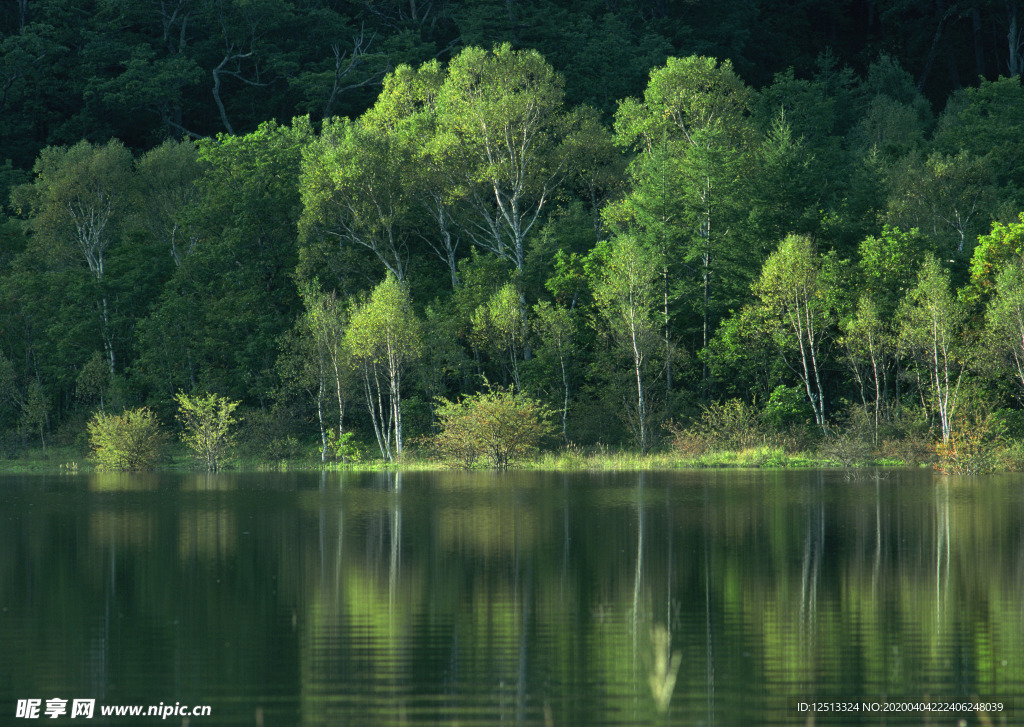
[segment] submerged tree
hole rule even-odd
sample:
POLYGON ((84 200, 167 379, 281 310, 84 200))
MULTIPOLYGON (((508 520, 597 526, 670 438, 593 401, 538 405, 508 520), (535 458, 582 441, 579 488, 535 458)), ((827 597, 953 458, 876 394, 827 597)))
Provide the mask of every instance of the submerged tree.
POLYGON ((240 402, 215 394, 202 394, 190 395, 180 392, 174 397, 179 406, 178 419, 183 428, 181 439, 205 464, 208 471, 215 472, 221 468, 234 442, 234 437, 231 428, 237 421, 232 414, 240 402))
POLYGON ((440 430, 434 439, 434 446, 443 459, 456 461, 467 469, 482 459, 486 459, 492 467, 503 470, 519 461, 536 453, 543 438, 550 433, 549 412, 541 403, 510 389, 492 389, 465 397, 455 402, 440 398, 436 411, 440 430))

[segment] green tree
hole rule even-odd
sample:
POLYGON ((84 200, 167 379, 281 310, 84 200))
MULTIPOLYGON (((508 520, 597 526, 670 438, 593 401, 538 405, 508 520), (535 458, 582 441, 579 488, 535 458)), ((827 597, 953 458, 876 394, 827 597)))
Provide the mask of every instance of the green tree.
MULTIPOLYGON (((750 248, 740 246, 743 211, 745 169, 749 171, 754 149, 754 132, 748 119, 752 94, 733 70, 730 62, 699 56, 669 59, 664 67, 653 70, 643 100, 623 100, 616 115, 616 143, 638 153, 629 170, 633 189, 620 204, 609 207, 604 218, 621 229, 631 229, 662 255, 662 314, 666 354, 670 354, 669 263, 679 259, 683 264, 683 279, 689 282, 683 295, 696 313, 699 347, 707 347, 718 319, 749 278, 740 271, 743 263, 751 260, 750 248)), ((707 383, 709 370, 705 367, 702 379, 707 383)), ((665 357, 671 376, 671 355, 665 357)))
POLYGON ((534 327, 541 340, 542 344, 539 354, 557 359, 561 376, 562 389, 561 428, 563 440, 568 445, 567 423, 570 398, 570 378, 569 371, 577 350, 576 335, 576 320, 571 309, 544 300, 534 307, 534 327))
POLYGON ((1020 221, 1007 224, 994 222, 989 234, 979 237, 970 264, 970 284, 964 293, 967 300, 975 301, 987 297, 995 287, 996 278, 1002 268, 1012 260, 1024 254, 1024 212, 1019 215, 1020 221))
POLYGON ((115 333, 107 284, 107 266, 110 250, 117 242, 128 204, 133 181, 131 153, 117 140, 97 146, 83 140, 72 147, 47 147, 34 165, 34 182, 15 190, 14 205, 27 208, 31 217, 31 227, 37 239, 37 246, 53 260, 74 258, 86 267, 95 282, 93 300, 86 305, 97 309, 103 345, 111 375, 115 373, 117 363, 115 333))
POLYGON ((100 470, 111 471, 151 470, 162 456, 166 439, 156 414, 146 407, 126 410, 117 416, 98 411, 94 414, 87 426, 92 455, 100 470))
POLYGON ((824 432, 826 428, 826 392, 823 380, 827 344, 834 334, 835 316, 835 303, 830 296, 834 282, 830 262, 819 255, 812 240, 806 236, 788 235, 764 264, 760 278, 754 286, 754 292, 759 298, 765 320, 769 323, 772 336, 787 366, 799 379, 814 413, 816 423, 824 432))
POLYGON ((860 287, 880 306, 879 315, 886 320, 892 320, 900 303, 916 281, 916 273, 928 252, 934 249, 934 244, 915 228, 908 232, 888 225, 878 234, 865 238, 858 247, 857 271, 860 287))
POLYGON ((918 365, 918 380, 923 395, 938 416, 943 443, 949 442, 960 399, 961 385, 966 369, 965 323, 967 318, 965 308, 954 296, 948 274, 934 256, 928 256, 921 266, 916 284, 908 293, 899 312, 899 347, 918 365))
POLYGON ((962 151, 953 156, 934 152, 924 158, 913 154, 908 156, 894 174, 887 215, 889 223, 906 229, 917 228, 927 231, 944 255, 959 257, 970 255, 981 224, 991 216, 997 197, 994 176, 989 159, 962 151))
POLYGON ((45 456, 46 448, 45 432, 49 421, 49 403, 47 395, 39 379, 33 379, 28 386, 23 407, 22 426, 28 431, 34 430, 39 436, 41 446, 45 456))
POLYGON ((168 408, 176 390, 213 390, 261 405, 275 382, 277 338, 292 327, 301 305, 294 277, 299 260, 296 231, 300 210, 299 177, 302 149, 313 135, 308 119, 296 118, 289 127, 271 122, 244 136, 224 136, 199 142, 199 161, 204 171, 199 181, 199 196, 185 208, 180 236, 192 251, 182 257, 137 328, 138 359, 132 371, 133 384, 168 408))
POLYGON ((986 320, 989 346, 1003 365, 1013 372, 1019 385, 1018 396, 1024 398, 1024 260, 1018 255, 1005 262, 995 277, 993 284, 994 292, 989 301, 986 312, 986 320))
POLYGON ((502 470, 536 453, 542 440, 551 433, 550 413, 539 401, 516 393, 514 389, 489 389, 454 402, 443 398, 437 400, 436 414, 440 432, 432 439, 435 450, 446 460, 454 460, 468 469, 481 459, 486 459, 492 467, 502 470))
POLYGON ((447 154, 447 145, 438 129, 437 99, 445 75, 439 63, 435 60, 425 63, 416 70, 403 64, 385 78, 384 87, 375 104, 360 120, 366 127, 391 140, 391 146, 405 154, 400 171, 400 193, 406 205, 405 232, 425 244, 446 267, 454 289, 459 285, 457 252, 464 234, 459 229, 465 225, 464 211, 460 209, 461 191, 460 184, 456 182, 460 169, 456 159, 447 154))
POLYGON ((652 444, 650 429, 652 416, 649 387, 650 365, 658 344, 656 316, 660 262, 659 255, 636 237, 626 233, 598 246, 592 254, 593 260, 592 287, 597 308, 606 323, 616 350, 630 359, 635 385, 635 397, 631 402, 627 399, 627 417, 641 450, 646 453, 652 444))
POLYGON ((1001 77, 994 81, 982 80, 977 87, 967 87, 952 95, 938 121, 933 142, 937 151, 948 156, 963 153, 975 158, 982 158, 991 163, 997 185, 1011 183, 1019 187, 1024 183, 1024 175, 1021 171, 1024 157, 1024 90, 1019 77, 1001 77))
POLYGON ((401 456, 403 451, 402 428, 402 383, 411 366, 419 357, 422 347, 422 334, 419 320, 413 310, 407 287, 389 274, 372 292, 366 301, 353 307, 345 339, 346 346, 361 375, 367 404, 382 457, 389 462, 401 456))
POLYGON ((437 99, 439 135, 438 150, 452 160, 449 172, 475 219, 465 228, 479 246, 511 261, 517 271, 522 272, 526 261, 527 239, 554 193, 567 181, 572 162, 562 148, 571 123, 563 107, 563 80, 536 50, 515 50, 507 43, 490 52, 479 48, 467 48, 452 60, 437 99))
POLYGON ((851 370, 856 380, 865 411, 869 410, 866 389, 870 388, 873 395, 870 411, 873 418, 873 437, 877 444, 884 398, 888 388, 889 374, 895 351, 895 340, 891 319, 883 320, 879 306, 869 294, 863 294, 858 302, 856 312, 841 323, 842 341, 851 370))
POLYGON ((316 391, 317 411, 322 443, 322 459, 326 459, 328 444, 327 428, 325 424, 324 401, 327 388, 333 389, 337 408, 336 438, 340 441, 345 437, 344 424, 345 406, 347 395, 347 372, 349 367, 345 345, 345 336, 347 321, 347 312, 335 293, 324 293, 319 291, 319 281, 315 280, 299 287, 306 311, 299 323, 312 341, 313 355, 308 357, 316 372, 316 391))
POLYGON ((895 383, 897 399, 899 380, 898 372, 899 360, 896 355, 896 342, 898 335, 896 316, 898 308, 916 281, 916 272, 928 251, 934 248, 934 244, 916 229, 905 232, 898 228, 886 225, 880 234, 865 238, 859 245, 855 273, 861 294, 854 309, 841 322, 841 342, 846 355, 846 361, 853 375, 865 409, 872 418, 876 440, 881 420, 886 411, 886 399, 890 394, 890 383, 895 383), (871 391, 870 406, 867 398, 871 391))
POLYGON ((180 267, 182 260, 190 254, 196 242, 196 234, 188 234, 184 221, 186 210, 199 199, 202 169, 195 143, 189 140, 181 141, 168 140, 140 156, 136 164, 137 190, 141 199, 136 212, 143 226, 167 248, 176 267, 180 267))
POLYGON ((326 122, 319 138, 308 145, 304 152, 302 183, 303 214, 299 225, 305 241, 312 235, 324 235, 343 244, 368 249, 400 282, 405 279, 409 255, 409 241, 412 234, 412 200, 406 188, 414 167, 415 151, 411 138, 366 123, 362 120, 334 119, 326 122))
POLYGON ((234 436, 231 429, 236 420, 233 414, 240 402, 215 394, 201 394, 189 395, 179 391, 175 398, 179 408, 177 417, 183 428, 181 439, 197 456, 205 465, 208 471, 214 472, 220 470, 234 443, 234 436))
POLYGON ((526 324, 520 306, 520 295, 512 282, 505 284, 474 312, 472 320, 474 342, 500 359, 511 373, 513 385, 518 391, 521 387, 519 362, 525 343, 526 324))

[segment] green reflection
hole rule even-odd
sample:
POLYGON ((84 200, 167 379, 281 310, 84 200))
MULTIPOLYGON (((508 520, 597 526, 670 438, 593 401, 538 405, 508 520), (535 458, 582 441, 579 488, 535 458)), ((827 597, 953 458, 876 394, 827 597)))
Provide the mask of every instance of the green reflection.
MULTIPOLYGON (((492 724, 503 721, 534 725, 806 723, 799 701, 982 700, 1003 702, 1007 724, 1022 721, 1016 705, 1024 688, 1024 494, 1013 479, 955 480, 914 472, 878 473, 852 480, 833 472, 725 472, 599 476, 529 473, 477 477, 467 473, 220 476, 171 475, 9 479, 0 502, 0 654, 0 702, 35 697, 95 698, 104 703, 210 703, 218 724, 492 724)), ((878 716, 818 715, 815 724, 882 724, 878 716)), ((885 724, 923 724, 919 714, 887 715, 885 724)))

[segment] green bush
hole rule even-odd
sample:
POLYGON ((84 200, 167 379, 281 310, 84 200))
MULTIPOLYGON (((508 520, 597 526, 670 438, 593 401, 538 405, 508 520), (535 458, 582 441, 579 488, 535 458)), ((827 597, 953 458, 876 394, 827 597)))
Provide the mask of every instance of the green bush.
POLYGON ((765 433, 759 419, 757 411, 750 405, 739 399, 732 399, 722 403, 714 403, 704 408, 699 421, 687 428, 683 428, 671 422, 665 426, 672 436, 672 447, 675 452, 683 456, 697 456, 712 451, 740 451, 765 444, 765 433))
POLYGON ((155 414, 147 407, 127 410, 119 415, 109 415, 101 411, 96 413, 88 423, 88 430, 92 456, 99 469, 107 471, 122 471, 152 469, 162 456, 166 437, 155 414))
POLYGON ((181 437, 183 441, 205 464, 208 471, 216 471, 220 469, 234 443, 233 433, 229 430, 236 421, 232 414, 240 402, 216 394, 200 395, 188 395, 180 392, 174 397, 179 406, 178 418, 184 428, 181 437))
POLYGON ((805 390, 799 386, 791 386, 779 385, 772 392, 762 412, 762 420, 765 425, 774 430, 782 430, 795 425, 803 425, 813 418, 814 414, 810 404, 807 400, 805 390))
POLYGON ((552 433, 549 410, 536 400, 507 390, 492 389, 484 392, 468 396, 457 402, 439 398, 436 414, 441 430, 433 439, 434 450, 446 461, 453 461, 468 469, 483 460, 496 469, 505 469, 517 462, 535 455, 543 438, 552 433))

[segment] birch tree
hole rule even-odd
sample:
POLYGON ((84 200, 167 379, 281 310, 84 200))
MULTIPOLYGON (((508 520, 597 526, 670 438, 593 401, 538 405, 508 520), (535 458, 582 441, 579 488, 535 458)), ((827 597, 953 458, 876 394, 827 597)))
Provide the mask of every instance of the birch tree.
POLYGON ((996 354, 1013 374, 1019 387, 1018 395, 1024 398, 1024 260, 1017 256, 1007 262, 997 275, 994 282, 995 292, 988 305, 986 315, 987 330, 992 351, 996 354))
POLYGON ((422 334, 420 322, 414 313, 406 286, 390 275, 373 290, 367 301, 354 306, 345 338, 346 345, 362 379, 365 398, 377 441, 383 458, 390 462, 400 457, 403 451, 401 394, 403 380, 422 350, 422 334))
MULTIPOLYGON (((633 190, 622 202, 608 207, 604 217, 612 224, 645 236, 662 254, 662 312, 666 354, 672 352, 669 334, 672 296, 669 267, 681 264, 687 299, 698 318, 700 348, 706 348, 729 297, 723 294, 730 286, 743 287, 751 272, 736 275, 753 260, 749 247, 739 247, 739 234, 746 211, 743 204, 746 181, 752 168, 755 136, 748 117, 752 93, 735 73, 729 61, 719 62, 712 57, 669 58, 665 66, 652 71, 643 99, 626 99, 620 106, 615 119, 616 144, 637 153, 629 169, 633 190)), ((706 366, 702 375, 707 384, 708 371, 706 366)))
POLYGON ((562 142, 569 128, 570 119, 563 109, 563 80, 536 50, 515 50, 505 43, 491 52, 478 48, 466 48, 452 61, 437 100, 440 153, 449 160, 451 172, 475 218, 468 228, 476 244, 513 263, 521 273, 526 263, 526 240, 557 189, 566 181, 570 170, 568 155, 563 153, 562 142))
POLYGON ((655 320, 658 298, 659 261, 657 254, 634 236, 623 235, 599 246, 595 251, 597 265, 592 285, 597 306, 606 323, 616 348, 631 360, 636 393, 633 406, 626 406, 632 415, 628 417, 641 450, 645 452, 651 447, 650 424, 651 413, 648 378, 651 359, 658 344, 657 327, 655 320))
POLYGON ((131 153, 116 139, 101 146, 83 140, 72 147, 48 147, 42 151, 34 167, 35 178, 32 183, 15 190, 14 205, 27 207, 32 217, 32 227, 43 250, 53 259, 77 259, 86 268, 96 284, 96 296, 93 302, 99 318, 103 348, 111 376, 116 372, 117 359, 110 301, 106 288, 107 262, 110 251, 119 238, 119 228, 128 207, 133 180, 131 153))
POLYGON ((899 312, 900 330, 899 344, 901 351, 917 363, 922 394, 939 419, 943 442, 948 444, 952 431, 952 424, 960 402, 960 390, 965 370, 964 328, 966 321, 966 310, 952 292, 949 276, 934 256, 928 256, 919 270, 917 283, 908 293, 899 312))
POLYGON ((787 366, 799 378, 814 413, 816 424, 825 432, 827 407, 822 375, 826 345, 832 335, 835 318, 829 299, 830 286, 826 276, 825 263, 816 251, 812 240, 806 236, 788 235, 764 264, 760 278, 754 286, 754 292, 760 299, 764 317, 772 329, 772 336, 787 366))
POLYGON ((399 282, 405 279, 409 256, 411 200, 405 188, 413 166, 414 152, 409 138, 376 128, 360 121, 337 119, 327 121, 319 138, 304 149, 301 184, 303 210, 299 225, 300 235, 305 239, 320 234, 336 240, 341 244, 361 247, 371 252, 399 282))
POLYGON ((347 310, 334 292, 326 293, 320 291, 318 281, 314 280, 299 287, 305 310, 301 323, 311 339, 315 366, 317 374, 316 389, 317 412, 321 438, 321 459, 326 460, 329 445, 328 428, 326 424, 325 401, 329 388, 333 392, 337 409, 336 441, 340 443, 344 438, 344 421, 347 385, 348 353, 345 344, 347 310))

